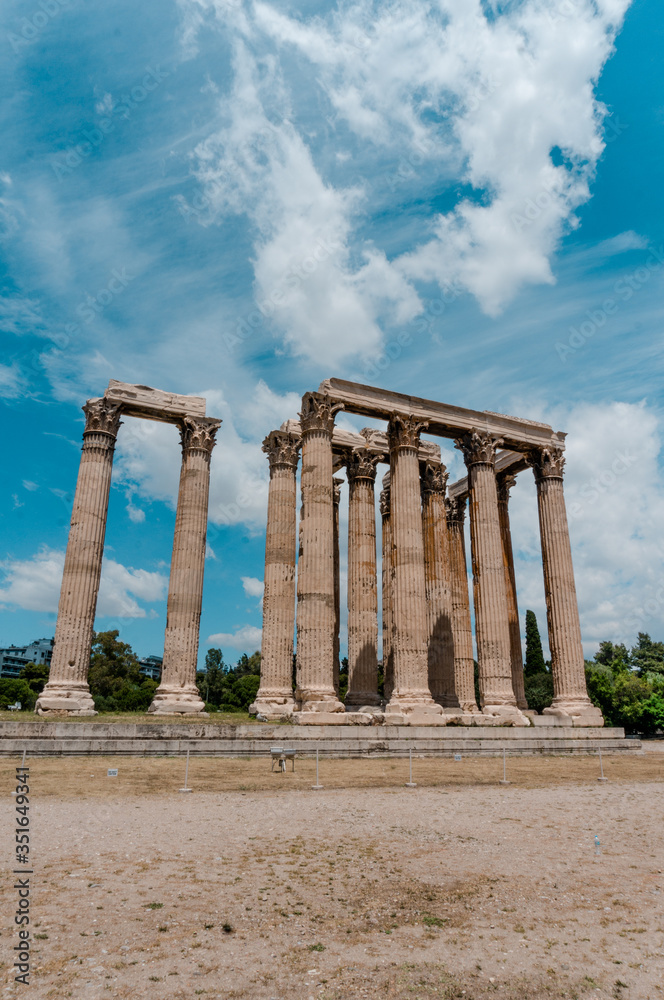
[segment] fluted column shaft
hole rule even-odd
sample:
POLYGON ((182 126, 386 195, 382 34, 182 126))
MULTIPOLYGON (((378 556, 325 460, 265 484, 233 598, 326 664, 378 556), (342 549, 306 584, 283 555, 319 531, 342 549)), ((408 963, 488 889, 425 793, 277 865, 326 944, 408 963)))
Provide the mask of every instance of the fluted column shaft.
POLYGON ((194 418, 184 417, 181 427, 182 458, 167 604, 167 619, 164 641, 164 655, 161 680, 149 709, 150 713, 165 714, 199 713, 205 709, 196 685, 196 674, 203 589, 209 495, 210 459, 220 421, 210 418, 194 418))
POLYGON ((442 711, 432 699, 428 684, 426 596, 418 450, 420 431, 425 425, 412 418, 394 414, 389 422, 391 516, 394 563, 393 589, 392 594, 394 685, 388 709, 392 712, 426 709, 442 711))
POLYGON ((295 620, 295 575, 297 532, 297 499, 296 476, 298 460, 299 438, 280 431, 274 431, 264 439, 263 447, 270 464, 270 473, 266 535, 260 688, 250 711, 270 715, 288 714, 293 708, 292 664, 295 620))
POLYGON ((452 627, 454 650, 454 685, 460 707, 465 712, 477 712, 474 682, 474 659, 472 631, 464 534, 464 522, 466 503, 466 497, 446 501, 449 539, 451 594, 452 627))
POLYGON ((492 707, 517 706, 512 685, 507 601, 495 473, 495 449, 500 442, 483 433, 471 432, 456 442, 463 451, 468 470, 471 540, 477 649, 479 669, 479 683, 482 709, 490 711, 492 707))
POLYGON ((393 674, 392 632, 393 628, 392 615, 393 555, 390 503, 390 490, 389 486, 380 493, 380 505, 382 521, 382 625, 383 649, 384 700, 389 701, 393 688, 393 674))
POLYGON ((328 397, 319 393, 307 393, 303 398, 300 416, 302 435, 302 470, 301 474, 302 518, 301 548, 298 572, 296 697, 303 711, 344 711, 334 690, 334 642, 335 620, 334 577, 334 526, 332 437, 334 414, 339 407, 333 407, 328 397))
POLYGON ((422 479, 422 512, 427 619, 428 651, 428 682, 432 697, 443 707, 459 707, 454 684, 454 652, 451 619, 450 558, 445 503, 445 492, 448 475, 443 465, 426 464, 422 479))
POLYGON ((377 589, 376 537, 374 486, 378 457, 358 448, 347 458, 347 469, 349 488, 348 592, 348 643, 349 681, 346 705, 350 707, 379 704, 377 681, 378 604, 377 589))
POLYGON ((120 422, 120 405, 108 403, 104 398, 85 403, 86 423, 61 587, 53 655, 48 682, 37 702, 36 711, 41 714, 51 711, 66 711, 76 714, 94 715, 95 711, 87 680, 90 662, 91 646, 101 572, 114 450, 120 422))
POLYGON ((509 513, 509 498, 510 490, 516 482, 516 477, 509 474, 502 474, 497 479, 498 504, 504 566, 508 613, 508 622, 510 641, 510 654, 512 674, 512 685, 517 705, 521 709, 528 709, 524 685, 524 670, 516 586, 514 562, 509 513))
POLYGON ((551 656, 554 698, 551 708, 543 711, 584 717, 589 725, 603 725, 601 711, 593 706, 587 694, 581 633, 563 488, 563 475, 564 459, 561 448, 545 448, 532 453, 529 457, 534 469, 536 480, 549 640, 551 656))
POLYGON ((335 617, 334 632, 334 689, 338 698, 340 687, 340 629, 341 625, 340 610, 340 546, 339 523, 339 512, 341 493, 341 489, 344 479, 333 477, 334 531, 333 541, 334 561, 334 613, 335 617))

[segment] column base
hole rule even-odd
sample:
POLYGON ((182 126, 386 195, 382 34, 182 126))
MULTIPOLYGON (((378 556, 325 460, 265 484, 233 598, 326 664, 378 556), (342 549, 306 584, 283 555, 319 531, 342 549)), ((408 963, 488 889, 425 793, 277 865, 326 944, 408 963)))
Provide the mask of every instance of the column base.
POLYGON ((600 709, 591 703, 589 699, 581 701, 563 700, 558 701, 555 699, 551 706, 543 709, 542 714, 570 718, 572 724, 577 726, 604 727, 604 719, 600 709))
POLYGON ((61 714, 80 716, 95 716, 97 712, 87 683, 60 681, 54 681, 46 684, 36 703, 35 712, 40 715, 61 714))
POLYGON ((467 702, 460 702, 460 711, 465 714, 476 714, 480 716, 481 712, 477 705, 475 701, 469 701, 467 702))
POLYGON ((531 720, 515 705, 484 705, 482 709, 482 714, 492 718, 501 720, 501 724, 516 726, 522 726, 526 727, 531 725, 531 720))
POLYGON ((248 711, 250 715, 261 716, 270 721, 290 718, 295 708, 295 703, 292 694, 289 696, 282 694, 265 692, 264 694, 258 691, 255 702, 250 705, 248 711))
POLYGON ((336 696, 334 692, 318 692, 301 696, 301 700, 295 705, 294 712, 303 712, 345 713, 345 706, 336 696))
POLYGON ((390 715, 407 715, 415 713, 418 714, 435 716, 444 714, 442 706, 435 702, 430 696, 405 693, 400 695, 393 695, 389 702, 385 708, 385 713, 386 717, 390 715))
POLYGON ((207 716, 204 703, 197 689, 163 688, 158 688, 148 710, 149 714, 164 715, 176 715, 194 714, 207 716))

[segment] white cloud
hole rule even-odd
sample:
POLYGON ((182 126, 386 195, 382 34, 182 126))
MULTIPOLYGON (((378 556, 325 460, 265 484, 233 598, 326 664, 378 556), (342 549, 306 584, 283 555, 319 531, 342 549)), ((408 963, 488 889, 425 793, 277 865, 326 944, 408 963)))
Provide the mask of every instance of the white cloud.
MULTIPOLYGON (((256 228, 254 266, 256 295, 293 351, 329 364, 354 354, 369 355, 381 346, 380 322, 411 320, 422 307, 411 283, 432 282, 470 292, 488 314, 496 316, 525 284, 554 283, 551 260, 564 234, 578 225, 576 210, 589 199, 595 167, 605 147, 602 130, 607 111, 594 97, 594 88, 631 0, 579 0, 563 6, 559 0, 523 0, 486 16, 481 0, 402 0, 377 6, 367 0, 357 0, 322 16, 291 18, 265 2, 237 12, 218 0, 182 1, 189 43, 204 23, 203 12, 214 12, 235 47, 233 92, 221 105, 230 118, 218 132, 198 147, 198 172, 214 216, 228 212, 247 213, 256 228), (413 198, 462 182, 465 191, 447 211, 418 226, 414 248, 391 260, 356 232, 367 186, 386 174, 397 183, 408 177, 413 198), (319 124, 294 124, 293 95, 284 82, 295 50, 311 63, 309 86, 319 88, 335 119, 346 124, 354 136, 336 128, 331 153, 319 124), (346 153, 358 155, 367 179, 333 187, 316 164, 346 153), (317 265, 314 253, 321 240, 335 251, 317 265)), ((298 84, 307 86, 306 70, 299 61, 298 84)))
POLYGON ((241 580, 245 594, 252 597, 262 598, 264 590, 264 582, 256 578, 242 576, 241 580))
MULTIPOLYGON (((540 414, 544 419, 568 431, 565 491, 585 654, 593 655, 600 640, 624 641, 632 646, 638 631, 664 632, 664 479, 658 460, 661 443, 660 415, 645 404, 612 403, 583 404, 565 412, 562 408, 540 414)), ((547 636, 535 488, 531 473, 523 472, 512 495, 510 514, 515 545, 516 572, 521 612, 530 607, 538 614, 541 633, 547 636)))
MULTIPOLYGON (((4 577, 3 583, 0 587, 0 602, 27 610, 51 613, 57 612, 64 562, 64 552, 44 547, 32 558, 21 560, 7 560, 0 564, 4 577)), ((164 599, 168 582, 167 577, 160 573, 126 567, 110 559, 104 559, 97 609, 97 616, 111 616, 125 618, 146 618, 146 612, 137 600, 150 603, 164 599)))
POLYGON ((135 506, 132 502, 129 502, 126 508, 129 519, 134 523, 144 523, 146 514, 144 510, 135 506))
POLYGON ((216 633, 208 636, 207 643, 220 647, 229 647, 246 652, 252 652, 261 648, 262 636, 262 630, 254 626, 245 625, 238 629, 233 633, 216 633))

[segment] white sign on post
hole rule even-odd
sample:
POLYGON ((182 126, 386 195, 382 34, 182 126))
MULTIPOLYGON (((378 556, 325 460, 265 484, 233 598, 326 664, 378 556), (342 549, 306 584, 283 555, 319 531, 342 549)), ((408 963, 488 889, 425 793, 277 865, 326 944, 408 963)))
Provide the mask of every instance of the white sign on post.
POLYGON ((460 754, 454 754, 454 760, 457 761, 461 761, 462 757, 462 755, 460 754))
POLYGON ((118 775, 118 770, 119 769, 116 768, 112 769, 108 769, 107 772, 107 776, 110 777, 117 777, 118 775))

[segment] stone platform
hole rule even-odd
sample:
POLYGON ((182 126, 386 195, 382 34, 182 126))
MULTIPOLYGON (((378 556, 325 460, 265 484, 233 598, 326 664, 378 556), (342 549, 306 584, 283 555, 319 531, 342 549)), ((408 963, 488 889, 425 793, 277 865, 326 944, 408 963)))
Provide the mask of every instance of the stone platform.
POLYGON ((604 753, 643 753, 640 740, 626 739, 622 728, 586 728, 552 725, 537 727, 476 726, 472 727, 390 726, 306 726, 255 724, 232 726, 201 722, 180 723, 164 721, 132 724, 121 723, 53 721, 0 721, 0 756, 20 755, 25 750, 28 757, 59 756, 180 756, 189 750, 192 755, 230 757, 269 756, 271 746, 294 748, 300 754, 313 754, 317 749, 326 756, 371 756, 407 754, 410 749, 418 755, 434 756, 461 753, 473 755, 510 754, 596 754, 600 747, 604 753))

